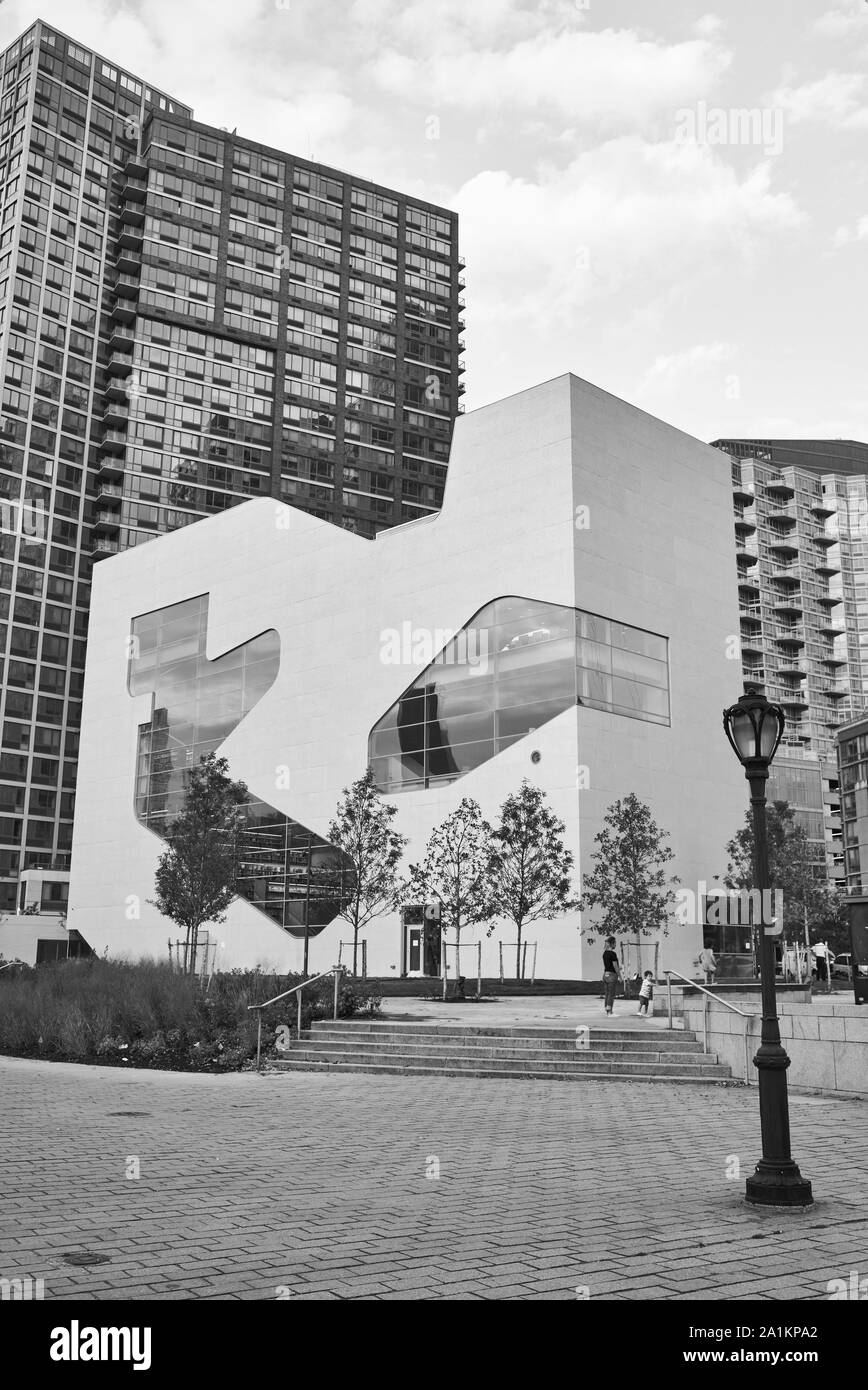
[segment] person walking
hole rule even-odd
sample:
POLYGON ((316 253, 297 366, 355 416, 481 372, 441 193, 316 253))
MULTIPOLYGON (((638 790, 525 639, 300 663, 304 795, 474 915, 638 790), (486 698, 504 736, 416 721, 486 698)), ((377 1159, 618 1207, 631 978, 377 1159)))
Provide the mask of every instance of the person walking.
POLYGON ((610 936, 605 939, 603 957, 604 1010, 607 1015, 612 1015, 617 986, 621 978, 620 966, 615 948, 615 938, 610 936))
POLYGON ((829 965, 829 950, 826 942, 817 942, 812 949, 815 957, 818 982, 824 983, 829 991, 831 988, 831 981, 829 965))
POLYGON ((706 986, 713 985, 717 968, 717 964, 713 950, 710 946, 705 945, 701 951, 696 963, 698 964, 704 973, 706 986))

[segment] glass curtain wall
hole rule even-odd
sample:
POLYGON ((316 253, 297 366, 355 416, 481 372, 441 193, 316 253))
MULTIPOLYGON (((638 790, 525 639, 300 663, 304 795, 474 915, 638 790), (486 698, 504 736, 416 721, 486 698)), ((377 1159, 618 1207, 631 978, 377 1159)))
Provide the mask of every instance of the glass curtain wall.
MULTIPOLYGON (((135 793, 136 816, 141 823, 165 838, 167 825, 183 810, 187 774, 203 755, 216 751, 273 684, 279 670, 280 646, 277 631, 270 630, 214 660, 207 659, 208 595, 203 595, 135 618, 131 628, 128 687, 132 696, 151 695, 152 717, 139 730, 135 793)), ((319 931, 338 914, 351 883, 350 862, 328 842, 259 799, 252 798, 245 809, 246 823, 240 840, 237 888, 240 895, 296 936, 319 931)))
POLYGON ((485 606, 460 630, 376 724, 369 737, 369 757, 379 789, 393 793, 456 780, 572 706, 580 705, 663 725, 669 725, 668 641, 665 637, 579 610, 514 596, 501 598, 485 606))

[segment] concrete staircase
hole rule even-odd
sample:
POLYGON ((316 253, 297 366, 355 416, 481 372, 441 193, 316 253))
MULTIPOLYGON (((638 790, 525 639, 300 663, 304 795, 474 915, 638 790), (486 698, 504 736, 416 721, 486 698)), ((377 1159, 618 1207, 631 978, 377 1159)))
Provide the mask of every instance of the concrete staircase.
POLYGON ((421 1023, 351 1021, 315 1022, 274 1066, 274 1070, 337 1071, 391 1074, 513 1078, 577 1081, 589 1080, 666 1081, 685 1083, 721 1083, 731 1080, 730 1067, 719 1062, 716 1054, 706 1054, 692 1031, 668 1031, 647 1025, 631 1028, 590 1028, 586 1046, 577 1047, 576 1029, 516 1027, 470 1027, 421 1023))

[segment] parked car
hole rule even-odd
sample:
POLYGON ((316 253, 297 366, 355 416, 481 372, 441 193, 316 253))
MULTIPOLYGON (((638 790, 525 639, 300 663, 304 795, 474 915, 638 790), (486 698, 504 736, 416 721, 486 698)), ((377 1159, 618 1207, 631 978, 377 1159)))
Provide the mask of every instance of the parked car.
POLYGON ((843 978, 848 980, 852 979, 852 958, 851 953, 847 952, 832 957, 831 966, 831 974, 833 978, 843 978))
POLYGON ((810 966, 807 948, 802 946, 797 949, 790 947, 785 953, 780 951, 776 952, 776 973, 780 976, 787 976, 791 981, 800 978, 805 981, 812 977, 815 981, 818 977, 817 955, 812 947, 810 953, 810 966))

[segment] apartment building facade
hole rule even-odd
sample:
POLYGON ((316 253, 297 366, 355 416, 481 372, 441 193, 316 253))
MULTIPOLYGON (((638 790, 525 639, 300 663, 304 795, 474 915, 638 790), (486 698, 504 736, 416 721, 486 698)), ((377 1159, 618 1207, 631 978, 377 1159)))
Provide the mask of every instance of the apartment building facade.
POLYGON ((274 497, 364 537, 437 510, 442 500, 452 427, 461 406, 461 281, 454 213, 194 121, 190 108, 39 21, 0 55, 0 367, 4 382, 0 450, 0 655, 4 665, 0 783, 0 911, 21 907, 34 871, 45 877, 46 900, 61 907, 70 854, 92 563, 254 497, 274 497))
POLYGON ((843 726, 838 735, 838 760, 841 789, 845 884, 848 894, 865 895, 868 882, 868 712, 864 712, 843 726))
POLYGON ((846 875, 840 780, 837 756, 838 732, 868 700, 868 446, 854 441, 717 440, 714 444, 731 455, 740 605, 740 637, 744 675, 784 708, 788 725, 770 777, 770 795, 790 802, 813 842, 823 847, 829 879, 842 884, 846 875))

